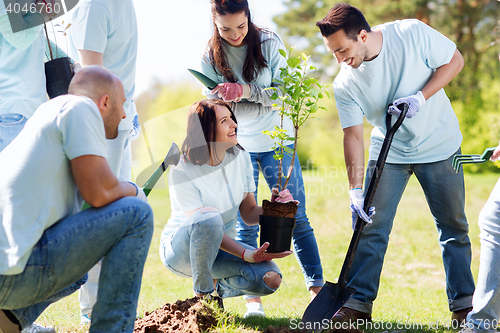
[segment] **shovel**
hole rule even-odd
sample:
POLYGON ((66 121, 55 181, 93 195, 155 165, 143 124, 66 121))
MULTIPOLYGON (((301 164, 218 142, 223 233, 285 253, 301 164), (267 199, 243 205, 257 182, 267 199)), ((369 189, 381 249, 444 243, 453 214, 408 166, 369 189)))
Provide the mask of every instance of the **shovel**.
POLYGON ((486 148, 482 155, 476 154, 463 154, 454 156, 452 164, 456 172, 458 173, 460 169, 461 164, 474 163, 483 163, 489 160, 489 159, 492 155, 494 151, 497 147, 486 148))
MULTIPOLYGON (((332 283, 327 281, 318 294, 306 309, 303 315, 302 320, 303 327, 309 332, 320 332, 327 327, 330 321, 333 317, 345 304, 355 292, 354 288, 348 287, 346 282, 362 232, 366 223, 359 216, 354 227, 355 228, 342 268, 338 281, 338 283, 332 283), (323 321, 327 319, 326 325, 323 321)), ((386 120, 387 132, 368 188, 365 197, 363 210, 367 213, 372 202, 392 141, 393 137, 405 118, 408 108, 408 104, 401 104, 397 107, 402 111, 395 123, 391 128, 391 115, 387 113, 386 120)))
POLYGON ((180 156, 180 151, 178 147, 174 142, 172 144, 164 160, 153 174, 145 183, 142 188, 146 196, 148 196, 152 189, 155 185, 166 169, 171 165, 175 165, 179 162, 180 156))

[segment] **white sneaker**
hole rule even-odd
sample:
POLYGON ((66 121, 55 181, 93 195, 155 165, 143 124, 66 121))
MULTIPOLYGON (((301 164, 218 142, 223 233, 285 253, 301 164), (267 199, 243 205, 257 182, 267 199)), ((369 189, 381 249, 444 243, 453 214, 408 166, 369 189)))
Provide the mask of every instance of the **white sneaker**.
POLYGON ((253 316, 258 316, 265 317, 265 314, 263 306, 261 303, 252 302, 246 304, 247 310, 248 311, 244 314, 244 318, 247 318, 253 316))
POLYGON ((56 333, 56 331, 54 327, 50 326, 48 327, 36 324, 37 323, 34 323, 32 324, 21 331, 21 333, 56 333))

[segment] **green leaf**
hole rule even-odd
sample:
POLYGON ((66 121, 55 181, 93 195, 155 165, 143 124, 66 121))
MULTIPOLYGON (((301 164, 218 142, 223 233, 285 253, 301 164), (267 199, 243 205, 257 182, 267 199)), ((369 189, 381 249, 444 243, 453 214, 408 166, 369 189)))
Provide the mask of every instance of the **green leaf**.
POLYGON ((288 66, 292 68, 296 68, 300 63, 300 59, 296 58, 298 57, 292 57, 294 58, 289 58, 287 61, 288 66))
POLYGON ((300 94, 302 91, 301 87, 299 86, 300 87, 296 87, 293 93, 292 98, 292 99, 297 100, 299 98, 300 94))
POLYGON ((285 152, 291 155, 294 153, 294 149, 291 148, 287 146, 284 146, 284 148, 285 152))
POLYGON ((311 85, 316 83, 319 81, 315 78, 309 78, 305 80, 304 79, 304 84, 308 86, 312 86, 311 85))
POLYGON ((279 53, 284 57, 286 58, 287 57, 286 52, 285 50, 281 49, 279 49, 279 53))
POLYGON ((278 99, 279 96, 275 91, 272 96, 270 98, 274 100, 278 99))

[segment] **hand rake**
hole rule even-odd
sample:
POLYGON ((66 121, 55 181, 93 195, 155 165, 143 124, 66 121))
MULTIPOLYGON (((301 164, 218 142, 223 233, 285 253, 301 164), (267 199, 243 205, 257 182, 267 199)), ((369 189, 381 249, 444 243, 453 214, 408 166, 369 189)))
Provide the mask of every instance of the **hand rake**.
POLYGON ((486 148, 482 155, 476 154, 462 154, 454 156, 452 164, 454 169, 458 173, 462 164, 473 163, 483 163, 489 160, 490 157, 492 156, 493 152, 497 147, 486 148))

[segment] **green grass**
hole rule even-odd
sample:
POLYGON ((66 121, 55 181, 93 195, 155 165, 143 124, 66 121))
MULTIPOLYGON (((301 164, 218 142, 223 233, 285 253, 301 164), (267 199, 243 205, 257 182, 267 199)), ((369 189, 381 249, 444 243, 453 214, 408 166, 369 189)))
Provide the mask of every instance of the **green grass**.
MULTIPOLYGON (((374 326, 366 332, 394 332, 401 329, 407 332, 456 332, 445 327, 451 320, 445 290, 445 278, 435 226, 419 184, 413 176, 405 192, 396 217, 384 265, 378 298, 375 302, 373 312, 374 326)), ((352 235, 347 180, 341 169, 332 168, 304 171, 307 197, 307 211, 318 240, 325 280, 333 282, 337 279, 352 235)), ((242 316, 245 310, 243 298, 225 299, 226 314, 222 318, 222 322, 216 330, 220 332, 251 332, 265 329, 269 326, 286 326, 298 322, 309 302, 309 294, 305 288, 303 276, 295 258, 291 256, 277 261, 283 273, 283 284, 275 294, 264 298, 264 305, 268 317, 244 320, 242 316)), ((138 316, 142 316, 145 311, 151 311, 165 304, 192 297, 192 283, 190 279, 182 279, 169 272, 161 263, 158 253, 159 236, 170 215, 170 203, 167 189, 152 190, 149 200, 155 212, 155 232, 146 264, 138 307, 138 316)), ((479 263, 479 245, 477 218, 498 177, 494 174, 466 175, 466 207, 470 228, 470 236, 473 248, 472 270, 476 279, 479 263)), ((73 295, 51 306, 39 318, 38 322, 57 326, 59 332, 86 332, 85 328, 80 327, 77 295, 73 295)), ((268 196, 269 191, 261 180, 259 188, 259 199, 268 196)))

